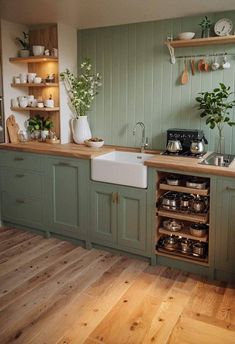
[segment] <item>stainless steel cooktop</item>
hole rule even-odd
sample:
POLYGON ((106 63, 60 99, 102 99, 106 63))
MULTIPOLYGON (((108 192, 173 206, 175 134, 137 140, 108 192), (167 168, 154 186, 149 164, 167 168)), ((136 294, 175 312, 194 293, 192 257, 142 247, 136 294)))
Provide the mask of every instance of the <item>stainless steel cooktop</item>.
POLYGON ((216 153, 214 152, 207 157, 202 160, 202 161, 198 163, 204 165, 209 165, 225 167, 229 167, 230 165, 233 161, 235 157, 235 155, 226 154, 222 154, 216 153))

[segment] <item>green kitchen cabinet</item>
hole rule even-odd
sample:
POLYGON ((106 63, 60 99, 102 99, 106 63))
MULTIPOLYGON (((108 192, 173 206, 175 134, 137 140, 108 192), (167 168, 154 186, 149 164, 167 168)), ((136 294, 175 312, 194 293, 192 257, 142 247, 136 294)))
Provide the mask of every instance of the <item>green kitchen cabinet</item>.
POLYGON ((146 237, 147 239, 147 217, 146 213, 147 193, 146 189, 140 189, 97 182, 91 182, 91 241, 96 243, 122 250, 146 256, 148 255, 146 237))
POLYGON ((223 272, 233 275, 234 273, 233 279, 235 279, 235 180, 230 178, 217 178, 217 195, 216 200, 217 200, 215 216, 216 216, 216 222, 215 249, 215 270, 223 272))
POLYGON ((47 204, 46 215, 48 231, 68 237, 80 239, 86 239, 87 233, 88 214, 89 186, 89 161, 85 160, 74 159, 59 157, 60 158, 48 157, 46 162, 47 168, 47 204))
POLYGON ((100 243, 108 246, 116 243, 117 233, 117 216, 116 193, 117 190, 115 186, 111 184, 91 182, 91 209, 90 207, 91 215, 91 240, 96 243, 100 243))
POLYGON ((44 174, 44 157, 40 155, 35 156, 34 154, 14 151, 1 151, 1 209, 2 213, 1 217, 4 222, 21 225, 42 230, 45 230, 44 215, 44 207, 41 205, 45 203, 44 174))

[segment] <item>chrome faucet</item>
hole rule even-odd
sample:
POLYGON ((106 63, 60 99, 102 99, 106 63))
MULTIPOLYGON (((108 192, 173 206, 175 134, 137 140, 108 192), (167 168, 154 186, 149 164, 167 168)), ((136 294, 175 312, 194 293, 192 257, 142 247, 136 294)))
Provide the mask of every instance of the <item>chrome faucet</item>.
POLYGON ((145 152, 144 151, 148 146, 148 139, 149 138, 145 137, 145 126, 143 122, 137 122, 134 127, 133 130, 133 135, 135 135, 136 131, 136 127, 139 125, 141 127, 142 131, 142 135, 141 146, 140 145, 141 152, 145 152))

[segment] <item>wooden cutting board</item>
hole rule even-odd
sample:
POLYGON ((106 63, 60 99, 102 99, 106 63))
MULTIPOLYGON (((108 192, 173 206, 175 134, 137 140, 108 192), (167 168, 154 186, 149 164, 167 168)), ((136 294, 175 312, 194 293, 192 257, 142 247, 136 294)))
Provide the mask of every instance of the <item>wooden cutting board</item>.
POLYGON ((6 124, 9 136, 9 141, 12 143, 19 143, 18 133, 19 131, 19 126, 16 122, 15 120, 15 116, 13 115, 11 115, 7 118, 6 123, 6 124))

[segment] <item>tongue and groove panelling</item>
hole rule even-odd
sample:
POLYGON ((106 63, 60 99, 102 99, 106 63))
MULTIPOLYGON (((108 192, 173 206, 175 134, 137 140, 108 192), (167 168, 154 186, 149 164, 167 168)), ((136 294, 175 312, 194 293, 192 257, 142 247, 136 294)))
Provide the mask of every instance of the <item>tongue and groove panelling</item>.
MULTIPOLYGON (((146 131, 151 147, 164 149, 166 141, 166 130, 173 127, 184 128, 203 128, 209 141, 209 149, 213 150, 216 131, 210 130, 205 124, 205 120, 200 120, 199 114, 195 100, 198 92, 202 91, 211 90, 221 82, 231 86, 234 92, 235 68, 235 56, 228 57, 231 64, 231 69, 197 73, 195 76, 190 76, 189 84, 181 85, 179 77, 182 73, 184 65, 183 59, 178 59, 175 65, 171 65, 168 52, 164 42, 167 36, 172 35, 176 37, 178 32, 191 31, 196 32, 197 37, 200 37, 200 28, 199 23, 203 16, 198 16, 117 26, 82 30, 78 31, 78 65, 86 57, 90 57, 95 70, 102 74, 103 85, 88 115, 89 122, 91 127, 93 136, 98 136, 104 138, 106 143, 124 146, 138 146, 141 139, 140 129, 137 129, 137 133, 134 137, 131 130, 137 121, 143 121, 146 126, 146 131)), ((235 45, 226 45, 176 49, 176 55, 208 54, 226 52, 235 54, 235 45)), ((235 154, 235 128, 224 128, 226 152, 235 154)), ((214 22, 223 17, 232 19, 235 25, 235 10, 223 13, 209 14, 209 18, 214 22)))

